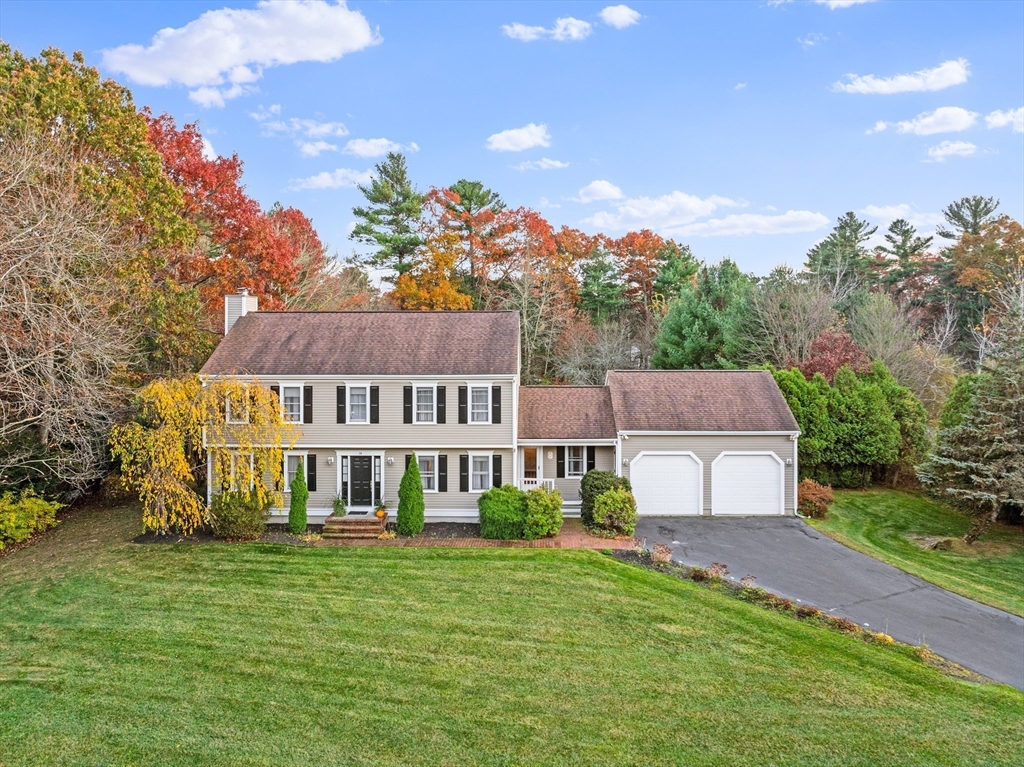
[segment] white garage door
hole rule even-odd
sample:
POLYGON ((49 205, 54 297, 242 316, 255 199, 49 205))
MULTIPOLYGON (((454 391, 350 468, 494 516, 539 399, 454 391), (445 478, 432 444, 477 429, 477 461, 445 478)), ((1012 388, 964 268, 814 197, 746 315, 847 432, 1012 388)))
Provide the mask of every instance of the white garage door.
POLYGON ((701 511, 701 463, 691 454, 669 453, 642 453, 630 463, 630 480, 640 515, 699 515, 701 511))
POLYGON ((712 515, 778 515, 783 513, 783 467, 780 460, 773 454, 722 453, 712 465, 712 515))

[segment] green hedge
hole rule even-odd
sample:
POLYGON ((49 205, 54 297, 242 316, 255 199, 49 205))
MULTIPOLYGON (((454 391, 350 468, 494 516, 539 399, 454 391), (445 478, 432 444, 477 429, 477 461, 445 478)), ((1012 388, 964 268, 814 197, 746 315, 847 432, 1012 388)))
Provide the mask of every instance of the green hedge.
POLYGON ((553 537, 558 535, 563 524, 562 509, 563 500, 561 494, 557 489, 550 491, 544 488, 535 488, 525 493, 526 505, 526 515, 524 525, 524 539, 531 540, 546 537, 553 537))
POLYGON ((623 535, 634 535, 637 519, 637 510, 635 498, 630 491, 620 487, 606 491, 597 497, 594 507, 594 520, 595 526, 607 531, 623 535))
POLYGON ((397 532, 402 535, 413 536, 418 535, 423 529, 425 521, 425 506, 421 476, 416 455, 412 454, 399 486, 399 502, 397 512, 397 532))
POLYGON ((213 497, 210 509, 211 525, 214 535, 218 537, 240 540, 256 540, 265 532, 269 508, 268 504, 260 502, 255 494, 248 491, 226 491, 213 497))
POLYGON ((631 486, 628 478, 616 476, 612 471, 591 470, 586 473, 581 481, 581 520, 585 526, 590 527, 595 526, 594 515, 594 505, 597 497, 608 490, 620 488, 631 492, 631 486))
POLYGON ((509 484, 483 492, 478 500, 481 534, 483 538, 508 540, 523 539, 525 534, 527 511, 527 502, 526 493, 509 484))
POLYGON ((6 492, 0 495, 0 551, 8 545, 24 542, 36 533, 48 529, 56 524, 55 513, 63 504, 47 501, 39 497, 31 490, 25 490, 17 497, 11 492, 6 492))

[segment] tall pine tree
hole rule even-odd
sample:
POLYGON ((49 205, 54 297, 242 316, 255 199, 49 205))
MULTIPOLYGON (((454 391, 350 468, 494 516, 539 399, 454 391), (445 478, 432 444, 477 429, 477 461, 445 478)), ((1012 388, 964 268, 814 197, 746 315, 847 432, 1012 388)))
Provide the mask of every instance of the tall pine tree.
POLYGON ((370 205, 366 207, 354 207, 353 214, 359 221, 349 237, 359 242, 376 246, 377 250, 364 260, 370 267, 395 270, 396 275, 389 280, 395 282, 398 277, 411 269, 414 255, 423 242, 418 232, 418 226, 426 197, 414 188, 408 176, 406 160, 402 154, 392 152, 387 155, 384 161, 375 166, 375 173, 369 185, 358 186, 370 205))
POLYGON ((872 254, 865 244, 877 230, 866 221, 860 219, 851 211, 841 216, 831 233, 823 240, 812 248, 807 255, 807 271, 825 283, 833 286, 852 282, 861 283, 871 274, 872 254))
POLYGON ((582 278, 579 291, 579 307, 588 314, 595 325, 600 325, 618 318, 625 306, 626 302, 621 274, 605 248, 597 247, 582 268, 582 278))

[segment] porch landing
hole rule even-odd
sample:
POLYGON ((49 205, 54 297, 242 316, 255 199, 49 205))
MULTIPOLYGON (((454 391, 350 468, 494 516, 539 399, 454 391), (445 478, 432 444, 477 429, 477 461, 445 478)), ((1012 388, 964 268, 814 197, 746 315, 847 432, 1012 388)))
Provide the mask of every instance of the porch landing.
POLYGON ((444 538, 425 535, 413 537, 400 537, 390 540, 381 540, 373 538, 327 539, 314 542, 314 546, 365 546, 410 547, 483 548, 535 548, 558 549, 633 549, 638 543, 633 537, 613 538, 604 538, 592 535, 586 531, 579 519, 565 519, 560 534, 555 537, 529 541, 519 540, 496 540, 477 537, 458 537, 444 538))

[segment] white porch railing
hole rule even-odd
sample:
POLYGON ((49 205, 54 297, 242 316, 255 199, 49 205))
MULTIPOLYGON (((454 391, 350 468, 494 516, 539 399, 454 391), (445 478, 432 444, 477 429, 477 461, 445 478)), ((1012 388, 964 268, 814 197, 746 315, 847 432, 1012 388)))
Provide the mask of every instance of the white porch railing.
POLYGON ((550 491, 554 490, 554 479, 521 478, 520 483, 520 489, 525 490, 533 489, 538 487, 542 487, 550 491))

